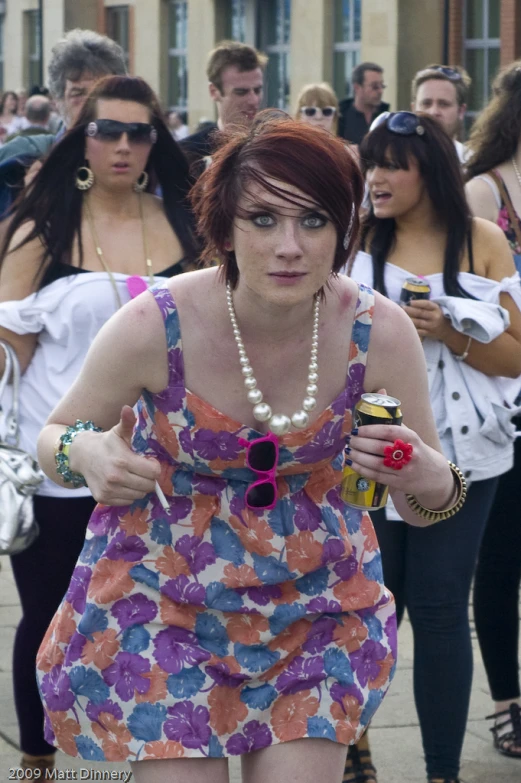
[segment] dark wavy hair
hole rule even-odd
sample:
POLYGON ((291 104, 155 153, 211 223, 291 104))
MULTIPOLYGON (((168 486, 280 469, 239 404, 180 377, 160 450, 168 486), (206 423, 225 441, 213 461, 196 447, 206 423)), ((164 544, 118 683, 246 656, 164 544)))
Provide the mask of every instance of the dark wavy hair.
POLYGON ((352 254, 357 244, 359 225, 358 213, 363 195, 363 180, 358 167, 342 140, 307 124, 273 114, 269 109, 257 116, 255 126, 248 131, 235 130, 213 155, 212 164, 200 177, 190 193, 199 233, 206 245, 201 258, 209 263, 216 258, 221 259, 223 276, 233 287, 237 285, 239 274, 234 252, 226 249, 226 243, 230 236, 234 219, 238 214, 238 202, 250 184, 256 184, 273 194, 298 207, 310 205, 284 189, 284 185, 288 184, 300 190, 328 214, 337 231, 337 243, 332 268, 333 273, 338 273, 352 254), (343 241, 352 218, 352 230, 348 247, 344 248, 343 241), (280 188, 273 180, 281 183, 280 188))
POLYGON ((157 142, 152 146, 146 167, 149 176, 148 191, 153 192, 160 186, 162 191, 164 211, 182 246, 185 258, 194 261, 199 253, 192 226, 193 222, 187 200, 189 185, 188 164, 179 146, 174 140, 164 122, 162 112, 155 94, 143 79, 123 76, 107 76, 95 84, 86 101, 75 124, 52 150, 32 183, 19 198, 1 250, 0 266, 4 258, 15 233, 25 222, 33 221, 33 228, 16 249, 39 237, 44 247, 38 274, 38 288, 42 288, 55 277, 54 270, 58 264, 71 264, 74 241, 78 238, 80 268, 83 263, 83 249, 81 233, 81 219, 84 194, 75 187, 76 170, 85 164, 85 127, 96 118, 98 99, 132 101, 147 107, 150 113, 150 121, 157 131, 157 142), (45 273, 40 274, 45 265, 45 273))
POLYGON ((516 151, 521 134, 521 60, 517 60, 501 70, 495 78, 492 88, 493 95, 489 103, 476 119, 467 146, 471 153, 470 159, 466 163, 467 175, 468 179, 489 171, 512 157, 516 151))
POLYGON ((13 113, 16 114, 18 110, 19 102, 19 97, 15 92, 11 90, 6 90, 2 95, 0 101, 0 114, 3 114, 6 100, 10 96, 14 96, 16 103, 13 113))
MULTIPOLYGON (((428 194, 440 223, 447 229, 447 239, 444 256, 443 279, 445 291, 448 295, 470 297, 457 281, 466 245, 471 240, 472 218, 465 196, 463 178, 454 144, 438 122, 426 114, 418 114, 425 131, 423 135, 399 135, 389 130, 384 123, 366 135, 360 146, 360 158, 364 176, 372 166, 386 167, 389 161, 401 169, 408 169, 411 157, 416 160, 428 194)), ((362 231, 362 246, 370 252, 373 260, 373 287, 387 296, 384 280, 384 266, 395 243, 396 222, 394 218, 376 218, 372 206, 365 218, 362 231)))

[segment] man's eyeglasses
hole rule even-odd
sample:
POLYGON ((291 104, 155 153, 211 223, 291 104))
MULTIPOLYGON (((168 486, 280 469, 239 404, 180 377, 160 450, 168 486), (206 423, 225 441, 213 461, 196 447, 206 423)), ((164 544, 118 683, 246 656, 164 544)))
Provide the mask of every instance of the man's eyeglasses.
POLYGON ((118 141, 125 132, 130 143, 141 144, 154 144, 157 140, 157 131, 151 124, 135 122, 131 123, 124 123, 119 121, 108 119, 100 119, 90 122, 86 127, 85 133, 88 137, 95 138, 105 141, 118 141))
POLYGON ((462 74, 457 70, 448 66, 435 65, 425 69, 421 71, 417 74, 417 78, 426 76, 431 72, 437 72, 442 74, 451 81, 461 81, 463 78, 462 74))
POLYGON ((399 112, 384 112, 374 119, 370 127, 370 132, 384 123, 388 130, 399 135, 409 136, 416 134, 422 136, 425 132, 425 128, 421 124, 421 120, 415 113, 408 111, 401 111, 399 112))
POLYGON ((386 89, 387 85, 385 83, 381 82, 373 82, 375 83, 370 83, 365 86, 367 86, 376 91, 377 90, 382 90, 386 89))
POLYGON ((336 112, 336 108, 331 106, 322 108, 318 107, 310 106, 305 106, 300 109, 301 113, 308 117, 314 117, 318 114, 319 118, 321 116, 329 118, 333 116, 336 112))
POLYGON ((266 436, 250 442, 239 438, 239 444, 247 448, 246 461, 249 468, 259 476, 259 480, 250 485, 246 492, 245 498, 247 507, 254 510, 265 509, 273 509, 277 501, 277 487, 275 479, 279 453, 279 449, 277 437, 271 433, 266 436))

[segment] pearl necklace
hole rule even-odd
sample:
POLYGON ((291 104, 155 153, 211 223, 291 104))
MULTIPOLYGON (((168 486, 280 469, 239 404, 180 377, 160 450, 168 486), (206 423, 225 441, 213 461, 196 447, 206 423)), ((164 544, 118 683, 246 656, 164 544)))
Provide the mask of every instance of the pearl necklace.
POLYGON ((263 399, 263 393, 257 386, 257 381, 253 374, 253 370, 248 359, 238 324, 234 307, 231 286, 228 282, 226 292, 228 309, 235 339, 238 347, 241 367, 247 394, 248 401, 254 405, 253 415, 256 420, 262 422, 268 421, 269 430, 276 435, 283 435, 287 433, 292 425, 297 429, 305 429, 309 423, 309 412, 313 410, 317 404, 316 396, 318 392, 318 345, 319 311, 320 301, 318 296, 315 297, 313 320, 312 345, 308 376, 307 395, 303 401, 301 410, 294 412, 291 418, 283 414, 273 414, 270 406, 263 399))
POLYGON ((520 172, 518 167, 514 156, 512 156, 511 160, 517 180, 521 188, 521 172, 520 172))

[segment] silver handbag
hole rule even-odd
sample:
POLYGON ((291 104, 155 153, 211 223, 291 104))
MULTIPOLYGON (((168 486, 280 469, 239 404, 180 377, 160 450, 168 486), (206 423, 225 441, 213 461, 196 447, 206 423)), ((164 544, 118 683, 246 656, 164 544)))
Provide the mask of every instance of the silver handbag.
POLYGON ((8 343, 0 340, 0 345, 6 356, 5 370, 0 381, 0 413, 4 418, 3 424, 4 432, 0 437, 0 555, 14 555, 29 547, 38 535, 38 526, 34 518, 33 503, 33 496, 45 477, 33 457, 19 448, 19 408, 20 366, 16 353, 8 343), (12 402, 9 412, 2 410, 1 405, 11 373, 13 390, 12 402))

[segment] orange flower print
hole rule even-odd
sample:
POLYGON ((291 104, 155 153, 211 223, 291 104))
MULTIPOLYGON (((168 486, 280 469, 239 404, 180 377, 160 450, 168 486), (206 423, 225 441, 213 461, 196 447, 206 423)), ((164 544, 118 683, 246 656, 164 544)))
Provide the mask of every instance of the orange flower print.
POLYGON ((281 591, 280 597, 272 597, 272 603, 276 605, 283 604, 292 604, 300 600, 301 596, 292 580, 278 585, 281 591))
MULTIPOLYGON (((343 720, 338 720, 335 728, 336 738, 338 742, 345 745, 349 745, 356 741, 356 738, 358 727, 353 725, 350 721, 345 719, 343 720)), ((340 709, 339 705, 336 705, 340 709)))
MULTIPOLYGON (((289 665, 295 657, 299 654, 300 650, 299 647, 278 661, 269 669, 261 675, 259 676, 259 680, 266 682, 276 679, 289 665)), ((271 642, 268 648, 273 649, 271 642)))
POLYGON ((210 726, 216 731, 218 735, 230 734, 235 732, 240 722, 244 720, 248 714, 248 708, 240 699, 240 689, 231 688, 224 686, 216 686, 210 692, 208 698, 208 703, 210 707, 210 726))
POLYGON ((375 531, 372 522, 368 513, 367 513, 362 516, 361 525, 361 531, 365 538, 364 545, 364 551, 373 552, 378 549, 378 543, 375 531))
POLYGON ((358 725, 362 710, 362 707, 355 696, 349 694, 345 694, 342 699, 342 705, 335 701, 330 705, 330 712, 335 721, 352 723, 355 727, 358 725))
POLYGON ((133 512, 129 512, 120 518, 120 526, 128 536, 135 535, 142 535, 147 532, 149 525, 149 517, 147 509, 136 508, 133 512))
POLYGON ((141 673, 142 677, 150 680, 150 687, 148 691, 143 694, 135 690, 135 699, 137 703, 145 702, 152 703, 165 699, 167 695, 167 684, 168 674, 158 664, 154 664, 149 672, 141 673))
POLYGON ((167 415, 156 408, 154 415, 154 424, 152 427, 152 431, 160 445, 171 455, 175 458, 179 455, 179 444, 176 432, 173 425, 169 421, 167 415))
POLYGON ((189 630, 193 630, 195 626, 197 614, 197 610, 194 606, 179 604, 166 596, 162 595, 160 599, 160 614, 162 622, 167 625, 180 627, 189 630))
POLYGON ((163 759, 174 758, 181 758, 184 754, 184 748, 180 742, 173 741, 167 740, 169 741, 153 741, 145 744, 144 749, 146 754, 143 758, 143 760, 163 759))
MULTIPOLYGON (((289 626, 280 633, 269 642, 268 647, 273 651, 281 649, 289 653, 294 652, 300 652, 301 645, 305 642, 308 631, 312 624, 309 620, 302 618, 289 626)), ((285 667, 288 662, 287 658, 284 662, 285 667)))
POLYGON ((307 733, 307 719, 315 715, 318 710, 319 702, 315 696, 311 696, 309 690, 304 690, 294 694, 279 697, 274 705, 271 716, 271 723, 274 733, 281 742, 293 740, 304 737, 307 733))
POLYGON ((243 513, 244 524, 237 516, 231 515, 229 520, 232 527, 239 536, 242 544, 248 552, 255 553, 263 556, 267 556, 277 551, 271 543, 274 533, 269 524, 264 520, 258 517, 247 509, 243 513))
POLYGON ((88 590, 88 598, 100 604, 110 603, 123 597, 124 595, 132 590, 134 583, 128 572, 134 563, 121 560, 110 560, 102 557, 94 567, 88 590))
POLYGON ((210 526, 212 518, 218 515, 220 506, 219 501, 215 496, 207 495, 193 495, 193 508, 190 517, 190 521, 193 527, 194 535, 202 538, 210 526))
POLYGON ((287 560, 289 568, 293 571, 297 571, 304 574, 315 570, 319 568, 321 563, 322 547, 318 541, 314 540, 313 534, 310 530, 305 530, 287 537, 287 560))
POLYGON ((61 647, 56 643, 46 633, 46 636, 42 642, 36 660, 38 670, 48 673, 53 667, 53 666, 62 664, 65 656, 61 647))
POLYGON ((261 634, 269 630, 269 621, 261 615, 251 614, 232 614, 226 624, 226 631, 229 638, 232 642, 236 642, 247 645, 253 645, 261 642, 261 634))
POLYGON ((92 634, 93 640, 87 640, 83 648, 81 659, 83 663, 87 665, 93 663, 99 669, 104 669, 112 663, 115 655, 119 649, 120 644, 117 638, 117 630, 108 628, 104 631, 97 631, 92 634))
POLYGON ((368 688, 371 690, 381 688, 387 684, 391 669, 394 663, 394 658, 392 653, 388 653, 386 657, 383 661, 378 661, 378 665, 380 666, 380 673, 373 679, 369 679, 368 684, 368 688))
POLYGON ((236 566, 230 563, 224 567, 224 578, 220 580, 229 588, 234 589, 246 587, 259 586, 263 583, 261 581, 257 576, 253 568, 245 564, 244 565, 236 566))
POLYGON ((98 719, 99 723, 91 722, 92 731, 101 742, 103 751, 108 761, 125 761, 128 757, 130 751, 127 743, 132 740, 132 735, 123 722, 121 724, 112 714, 105 712, 100 712, 98 719))
POLYGON ((373 606, 378 601, 381 591, 381 586, 377 583, 366 578, 363 573, 358 572, 348 580, 341 582, 334 587, 333 592, 335 596, 340 602, 343 611, 348 611, 373 606))
POLYGON ((305 492, 314 503, 318 503, 322 502, 324 497, 329 490, 337 484, 337 472, 333 470, 332 466, 329 464, 323 468, 312 472, 310 477, 305 486, 305 492))
POLYGON ((165 546, 163 549, 163 555, 158 557, 156 561, 156 567, 161 573, 170 578, 174 578, 182 574, 187 576, 191 576, 190 570, 187 562, 184 556, 174 550, 172 546, 165 546))
POLYGON ((221 458, 217 458, 213 460, 210 460, 208 464, 211 470, 216 473, 219 473, 227 469, 240 468, 244 467, 244 456, 240 454, 235 460, 229 460, 231 459, 224 460, 221 458))
POLYGON ((358 649, 366 639, 368 635, 368 631, 366 627, 359 618, 353 615, 343 615, 340 622, 337 624, 333 634, 333 639, 339 647, 343 648, 348 652, 352 652, 358 649))
POLYGON ((58 614, 58 619, 55 628, 54 637, 56 642, 68 644, 73 634, 76 630, 76 623, 74 619, 74 611, 72 606, 66 600, 62 605, 62 607, 58 614))
POLYGON ((71 756, 78 756, 78 751, 74 738, 81 733, 81 728, 78 722, 71 718, 67 717, 67 712, 49 712, 49 716, 53 730, 56 736, 56 743, 63 752, 71 756))
POLYGON ((174 466, 165 461, 160 463, 161 472, 160 476, 158 480, 160 487, 166 495, 171 495, 173 492, 172 478, 174 470, 174 466))
POLYGON ((195 418, 195 429, 208 429, 215 432, 223 431, 230 433, 235 433, 237 429, 237 425, 228 417, 221 413, 207 402, 187 390, 187 406, 195 418))

